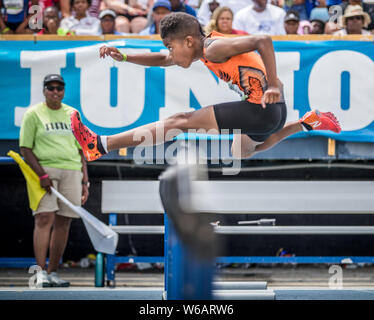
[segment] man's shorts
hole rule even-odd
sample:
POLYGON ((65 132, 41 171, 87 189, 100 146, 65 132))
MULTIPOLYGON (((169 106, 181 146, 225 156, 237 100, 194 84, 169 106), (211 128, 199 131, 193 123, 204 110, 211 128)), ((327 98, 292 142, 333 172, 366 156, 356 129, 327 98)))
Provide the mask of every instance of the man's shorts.
MULTIPOLYGON (((55 189, 63 195, 71 202, 75 205, 79 206, 81 205, 82 187, 82 181, 83 175, 82 171, 53 168, 47 167, 42 167, 49 176, 55 189)), ((62 216, 74 218, 78 218, 80 217, 67 206, 60 201, 54 194, 50 194, 46 193, 41 200, 38 207, 36 211, 33 211, 33 215, 43 212, 54 212, 59 215, 62 216)))

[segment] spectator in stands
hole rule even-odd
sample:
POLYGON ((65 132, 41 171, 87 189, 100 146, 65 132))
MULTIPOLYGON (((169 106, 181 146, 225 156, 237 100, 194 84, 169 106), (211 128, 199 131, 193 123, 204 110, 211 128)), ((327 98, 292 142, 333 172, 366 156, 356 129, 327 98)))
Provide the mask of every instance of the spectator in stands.
POLYGON ((303 35, 310 34, 312 28, 311 23, 307 20, 301 20, 299 24, 298 34, 303 35))
POLYGON ((237 13, 234 17, 233 27, 238 30, 243 30, 250 34, 255 34, 280 35, 285 34, 284 25, 284 18, 286 14, 283 9, 273 5, 267 3, 267 0, 253 0, 253 5, 250 5, 239 11, 237 13))
POLYGON ((333 34, 335 35, 339 35, 362 34, 371 34, 371 32, 362 28, 367 28, 371 21, 370 17, 367 13, 363 11, 362 7, 358 5, 349 5, 346 9, 344 14, 342 18, 342 23, 343 29, 338 31, 333 34))
POLYGON ((160 34, 160 22, 162 18, 171 13, 172 8, 171 7, 171 3, 167 0, 157 0, 154 4, 152 10, 152 19, 153 23, 151 25, 140 32, 139 35, 147 35, 160 34))
POLYGON ((287 12, 291 10, 295 12, 295 11, 298 12, 299 18, 301 20, 308 20, 308 16, 305 3, 305 0, 284 0, 283 3, 284 1, 283 9, 287 12))
POLYGON ((215 9, 220 6, 222 0, 203 0, 200 7, 197 12, 197 18, 201 25, 206 26, 207 26, 212 17, 212 15, 215 9))
POLYGON ((299 13, 296 11, 291 10, 287 12, 286 15, 284 19, 284 27, 287 35, 294 35, 298 34, 298 30, 300 21, 299 13))
POLYGON ((329 20, 329 14, 327 8, 321 8, 323 7, 319 8, 315 8, 311 11, 310 20, 311 25, 311 29, 310 33, 313 34, 324 34, 325 26, 325 25, 329 20))
POLYGON ((122 35, 126 35, 123 33, 119 33, 121 32, 116 31, 115 26, 116 13, 113 11, 109 9, 105 9, 100 12, 99 17, 101 25, 101 30, 103 35, 107 34, 122 35))
POLYGON ((60 25, 60 21, 59 12, 57 8, 53 6, 46 8, 43 13, 43 28, 36 34, 39 35, 71 35, 71 33, 66 29, 61 28, 60 25))
POLYGON ((76 35, 100 35, 100 20, 94 17, 90 17, 88 10, 91 4, 91 0, 71 0, 71 6, 73 11, 73 15, 63 19, 61 22, 60 27, 68 30, 76 35))
MULTIPOLYGON (((70 0, 38 0, 38 5, 41 7, 43 15, 46 8, 47 9, 49 7, 54 6, 58 9, 60 13, 59 16, 63 18, 70 16, 71 14, 70 0)), ((97 0, 92 0, 95 1, 99 1, 97 0)))
POLYGON ((362 7, 363 11, 367 13, 369 16, 371 20, 371 21, 366 28, 365 26, 365 28, 374 32, 374 1, 372 0, 369 1, 365 0, 364 1, 360 0, 350 0, 346 1, 341 3, 343 4, 340 5, 343 10, 343 12, 344 14, 348 6, 349 5, 359 5, 362 7))
POLYGON ((208 3, 209 9, 211 13, 212 15, 213 13, 220 5, 220 0, 216 1, 218 0, 209 0, 208 3))
POLYGON ((116 31, 123 33, 138 33, 146 27, 147 23, 147 16, 149 9, 153 4, 153 0, 144 0, 144 3, 139 0, 129 0, 129 3, 127 4, 120 0, 103 0, 104 4, 103 7, 108 8, 112 10, 117 14, 116 23, 116 31))
MULTIPOLYGON (((32 33, 35 32, 28 27, 28 18, 29 0, 21 0, 17 1, 7 0, 0 0, 0 32, 3 34, 13 34, 32 33)), ((31 5, 38 5, 38 0, 31 0, 31 5)))
POLYGON ((91 0, 91 4, 89 8, 89 14, 90 16, 98 18, 99 16, 100 11, 102 2, 102 0, 91 0))
POLYGON ((183 12, 191 15, 195 17, 196 17, 196 12, 193 8, 186 4, 185 5, 183 0, 170 0, 172 11, 173 12, 183 12))
POLYGON ((315 7, 317 8, 313 8, 310 14, 309 20, 311 21, 316 19, 321 21, 324 23, 326 23, 330 18, 330 16, 327 8, 325 7, 315 7))
POLYGON ((65 92, 65 81, 60 75, 50 74, 45 77, 43 81, 45 101, 29 108, 23 118, 20 133, 20 150, 26 162, 35 172, 39 177, 41 186, 48 191, 41 200, 37 209, 33 213, 35 222, 33 240, 36 262, 42 269, 37 275, 37 284, 44 287, 57 286, 69 287, 69 282, 60 279, 56 272, 67 243, 70 226, 72 218, 80 218, 68 207, 59 201, 51 191, 52 186, 56 189, 75 205, 80 206, 86 202, 89 194, 89 186, 86 162, 82 152, 70 129, 70 113, 75 109, 61 102, 65 92), (49 259, 48 268, 46 268, 46 258, 49 249, 49 259))
POLYGON ((310 21, 311 25, 310 34, 324 34, 325 27, 325 23, 323 21, 316 19, 310 21))
POLYGON ((219 32, 223 34, 248 34, 245 32, 240 30, 236 30, 232 28, 233 17, 233 13, 231 9, 227 7, 219 7, 214 10, 212 17, 210 21, 206 27, 205 30, 206 33, 209 34, 213 31, 215 31, 219 32))

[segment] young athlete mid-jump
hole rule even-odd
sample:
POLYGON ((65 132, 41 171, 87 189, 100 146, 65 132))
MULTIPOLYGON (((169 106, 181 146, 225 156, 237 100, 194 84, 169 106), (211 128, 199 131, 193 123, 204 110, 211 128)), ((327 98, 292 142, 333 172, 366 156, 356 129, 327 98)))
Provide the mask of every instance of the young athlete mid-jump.
POLYGON ((232 134, 235 129, 241 129, 241 135, 234 134, 232 152, 234 157, 247 158, 260 151, 266 150, 290 135, 305 130, 330 130, 337 133, 341 131, 339 123, 332 113, 313 110, 307 113, 299 120, 285 124, 286 114, 286 107, 283 97, 281 84, 277 77, 275 56, 272 41, 269 36, 246 36, 231 38, 226 38, 221 34, 214 32, 209 35, 205 36, 197 19, 190 15, 183 13, 172 13, 161 20, 161 38, 169 53, 156 53, 122 54, 116 47, 100 47, 100 58, 109 56, 118 61, 123 61, 148 66, 165 66, 177 65, 187 69, 195 61, 200 60, 221 79, 229 83, 230 87, 242 95, 243 100, 213 105, 191 112, 177 114, 163 120, 152 123, 118 134, 110 136, 98 136, 83 124, 77 111, 71 114, 72 131, 80 144, 88 161, 93 161, 110 151, 125 147, 133 147, 145 142, 137 137, 152 135, 153 140, 150 144, 157 144, 173 138, 173 134, 167 134, 175 129, 186 132, 190 129, 203 129, 207 131, 214 130, 218 133, 223 129, 228 129, 232 134), (163 135, 156 134, 158 129, 162 129, 163 135))

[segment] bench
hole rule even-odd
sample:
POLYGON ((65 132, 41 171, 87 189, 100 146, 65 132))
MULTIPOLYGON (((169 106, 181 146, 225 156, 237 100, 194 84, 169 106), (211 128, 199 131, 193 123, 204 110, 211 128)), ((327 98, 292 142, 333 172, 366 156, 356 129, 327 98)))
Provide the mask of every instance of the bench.
MULTIPOLYGON (((219 214, 366 214, 374 214, 374 182, 370 181, 254 181, 213 180, 194 182, 194 202, 197 211, 219 214), (202 192, 205 197, 199 197, 202 192)), ((164 214, 159 194, 159 181, 102 181, 102 213, 109 214, 109 226, 120 234, 163 234, 165 230, 163 225, 157 226, 144 225, 140 226, 117 226, 117 214, 164 214)), ((374 226, 255 226, 238 225, 234 226, 215 226, 215 232, 222 234, 348 234, 374 234, 374 226)), ((348 259, 354 263, 374 263, 374 257, 345 257, 217 257, 217 262, 230 263, 342 263, 348 259)), ((115 281, 115 264, 123 262, 164 262, 164 257, 127 257, 112 255, 107 255, 106 266, 107 284, 115 281)))

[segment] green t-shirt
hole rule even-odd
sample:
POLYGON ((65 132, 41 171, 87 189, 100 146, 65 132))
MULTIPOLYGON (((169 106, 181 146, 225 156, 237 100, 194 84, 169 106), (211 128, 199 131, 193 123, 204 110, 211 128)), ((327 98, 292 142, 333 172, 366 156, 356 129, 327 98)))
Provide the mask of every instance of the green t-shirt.
POLYGON ((64 169, 76 170, 80 171, 82 167, 81 157, 79 151, 81 148, 73 135, 71 130, 70 117, 71 112, 76 109, 62 103, 60 109, 56 110, 51 109, 43 102, 29 108, 24 115, 22 122, 20 133, 20 147, 26 147, 31 149, 39 161, 42 166, 64 169))

